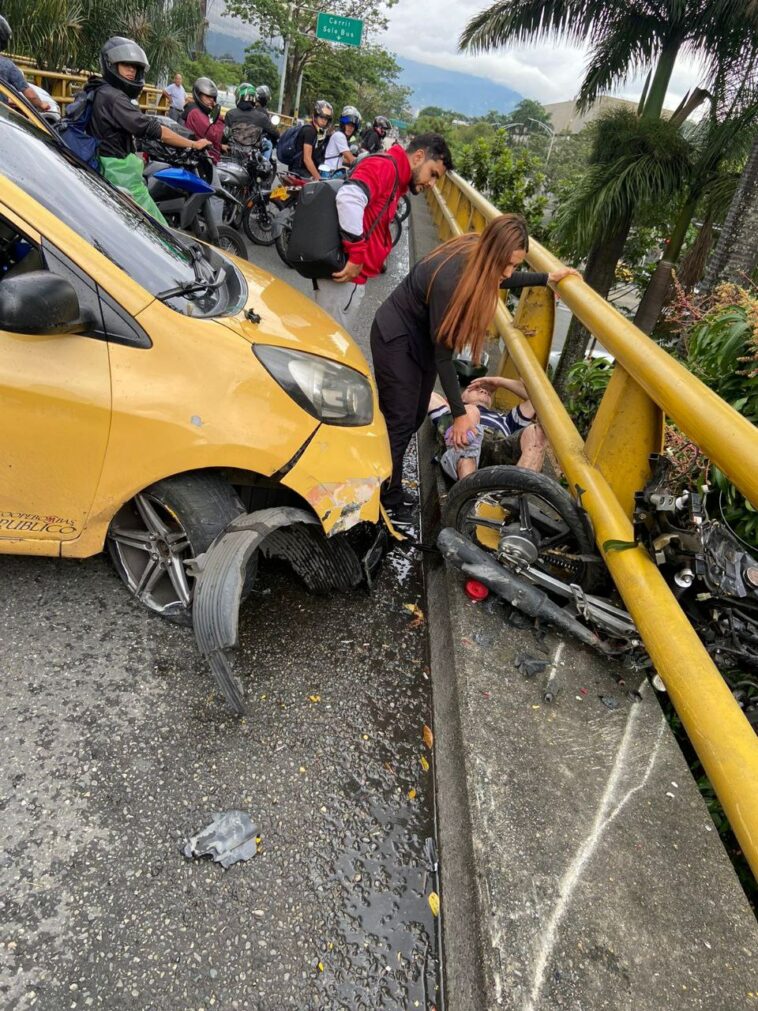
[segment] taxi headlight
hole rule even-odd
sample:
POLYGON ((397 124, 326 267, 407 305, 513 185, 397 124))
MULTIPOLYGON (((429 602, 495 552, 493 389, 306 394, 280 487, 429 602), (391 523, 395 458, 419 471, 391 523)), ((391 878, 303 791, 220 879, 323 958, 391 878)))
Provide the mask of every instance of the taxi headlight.
POLYGON ((369 380, 362 374, 351 368, 325 358, 299 351, 264 345, 254 345, 253 352, 267 371, 295 402, 311 415, 324 423, 343 426, 362 426, 370 424, 373 419, 373 397, 369 380))

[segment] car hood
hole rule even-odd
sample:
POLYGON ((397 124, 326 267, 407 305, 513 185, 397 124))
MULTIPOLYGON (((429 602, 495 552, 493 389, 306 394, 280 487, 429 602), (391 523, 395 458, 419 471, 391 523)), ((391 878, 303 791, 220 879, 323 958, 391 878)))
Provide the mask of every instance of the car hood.
POLYGON ((355 342, 330 316, 317 306, 313 300, 282 281, 251 264, 235 260, 245 277, 249 290, 246 305, 237 315, 225 317, 219 321, 252 344, 268 344, 290 348, 325 357, 349 366, 366 375, 371 375, 367 361, 355 342), (252 312, 260 317, 260 322, 253 322, 247 314, 252 312))

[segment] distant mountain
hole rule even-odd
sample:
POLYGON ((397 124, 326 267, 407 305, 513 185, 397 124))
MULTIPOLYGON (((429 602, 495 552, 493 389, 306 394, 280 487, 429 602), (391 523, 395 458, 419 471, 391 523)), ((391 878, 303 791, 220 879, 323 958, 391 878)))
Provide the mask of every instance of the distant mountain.
POLYGON ((399 82, 412 90, 411 105, 414 112, 427 106, 435 106, 456 111, 470 117, 481 116, 492 110, 504 113, 511 111, 523 99, 522 95, 506 86, 495 83, 485 78, 449 70, 399 57, 398 62, 403 70, 399 82))
MULTIPOLYGON (((457 111, 467 116, 481 116, 492 110, 504 113, 511 111, 524 96, 508 87, 495 83, 485 78, 449 70, 398 57, 401 68, 400 83, 411 89, 411 106, 414 112, 429 105, 457 111)), ((256 33, 252 27, 238 19, 221 17, 222 5, 216 4, 209 16, 209 28, 206 34, 206 49, 214 57, 228 55, 238 62, 244 62, 244 49, 256 39, 256 33)))
POLYGON ((242 63, 245 58, 245 49, 256 40, 251 28, 249 38, 243 38, 238 35, 228 34, 209 28, 206 34, 206 49, 209 54, 217 58, 223 56, 230 56, 235 62, 242 63))

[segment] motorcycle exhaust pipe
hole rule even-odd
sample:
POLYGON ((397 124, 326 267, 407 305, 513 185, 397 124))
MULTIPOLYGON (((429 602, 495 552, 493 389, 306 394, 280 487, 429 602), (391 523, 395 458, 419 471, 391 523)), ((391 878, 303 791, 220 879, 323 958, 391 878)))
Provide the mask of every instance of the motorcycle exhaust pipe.
POLYGON ((533 618, 539 618, 576 637, 583 643, 607 655, 612 653, 611 648, 595 634, 551 600, 543 591, 525 579, 497 563, 493 557, 452 528, 444 528, 437 538, 437 545, 444 558, 468 576, 478 580, 512 606, 533 618))

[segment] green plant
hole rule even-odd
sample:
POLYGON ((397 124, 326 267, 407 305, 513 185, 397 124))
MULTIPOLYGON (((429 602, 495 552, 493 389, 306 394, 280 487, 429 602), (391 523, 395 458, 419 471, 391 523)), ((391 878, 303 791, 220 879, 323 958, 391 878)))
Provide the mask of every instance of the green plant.
MULTIPOLYGON (((754 424, 758 423, 758 298, 735 285, 723 285, 715 292, 715 305, 690 329, 687 341, 687 359, 690 369, 711 388, 754 424)), ((750 544, 758 544, 758 510, 742 496, 721 471, 712 466, 708 477, 720 493, 719 500, 724 519, 740 538, 750 544)))
POLYGON ((582 436, 585 438, 612 374, 613 364, 610 359, 603 357, 582 359, 574 363, 568 373, 567 390, 568 396, 567 409, 582 436))
POLYGON ((503 212, 520 213, 526 218, 530 232, 540 239, 547 198, 540 192, 544 179, 541 161, 524 148, 517 151, 509 146, 506 130, 500 128, 488 137, 480 137, 472 143, 452 148, 458 172, 503 212))

